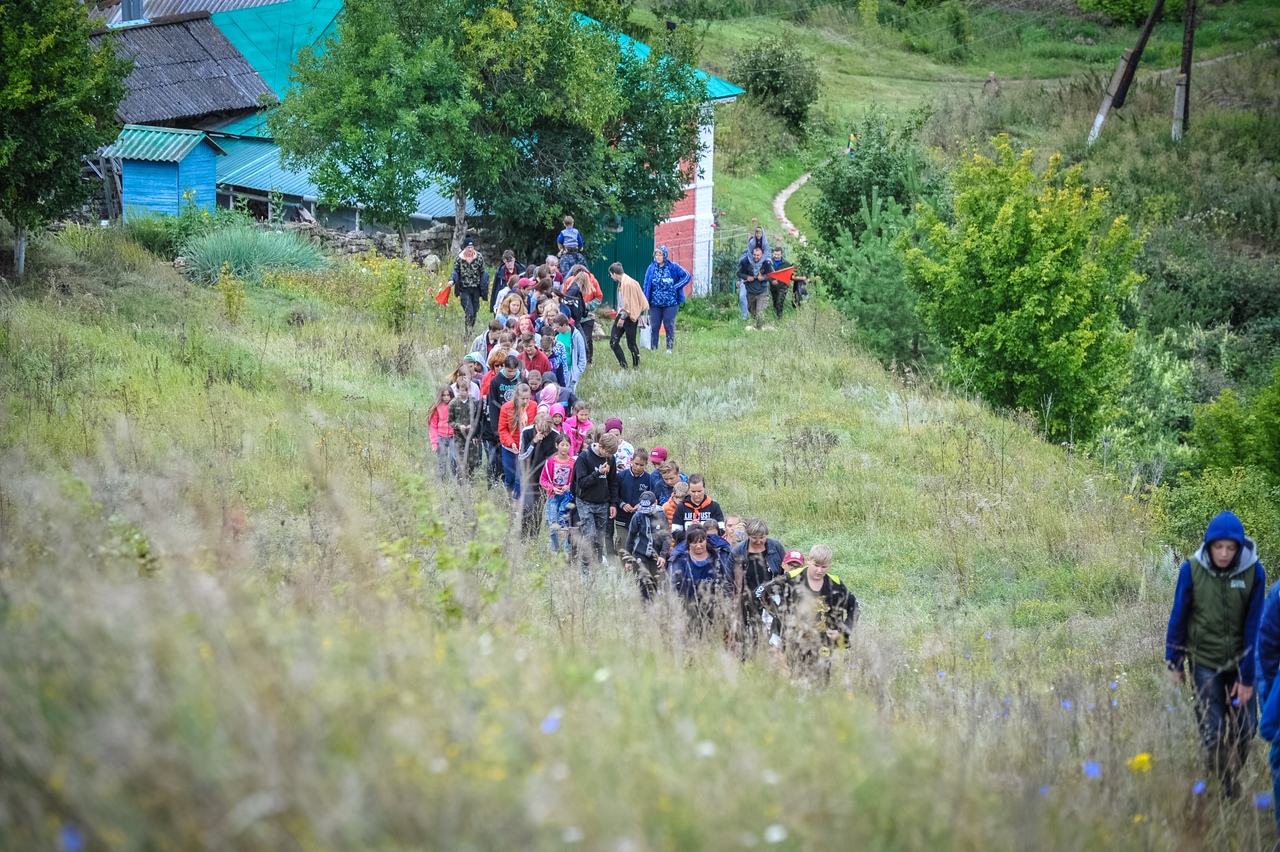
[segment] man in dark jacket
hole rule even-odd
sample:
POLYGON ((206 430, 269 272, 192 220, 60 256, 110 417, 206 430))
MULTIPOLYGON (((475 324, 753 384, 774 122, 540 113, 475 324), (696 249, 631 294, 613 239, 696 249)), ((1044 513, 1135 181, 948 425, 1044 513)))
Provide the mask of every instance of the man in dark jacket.
MULTIPOLYGON (((783 281, 775 279, 770 279, 769 290, 776 316, 780 321, 784 311, 789 286, 783 281)), ((802 303, 808 279, 794 272, 790 285, 793 296, 793 304, 798 309, 802 303)), ((783 256, 783 246, 779 243, 772 248, 771 264, 775 273, 794 268, 793 264, 783 256)))
POLYGON ((724 533, 726 529, 724 515, 718 503, 712 500, 706 493, 704 476, 700 474, 693 474, 687 479, 690 491, 689 497, 677 506, 672 524, 674 529, 684 533, 692 526, 709 518, 717 522, 720 532, 724 533))
POLYGON ((1256 710, 1253 687, 1256 665, 1253 657, 1263 608, 1266 580, 1253 540, 1246 538, 1241 520, 1231 512, 1222 512, 1208 524, 1203 545, 1181 566, 1167 631, 1166 657, 1171 678, 1180 685, 1186 681, 1186 667, 1191 670, 1202 742, 1210 771, 1219 778, 1223 794, 1232 797, 1238 794, 1237 775, 1245 760, 1255 730, 1256 710))
MULTIPOLYGON (((768 304, 770 275, 773 271, 772 262, 765 257, 761 247, 755 246, 747 257, 741 258, 737 276, 740 286, 745 288, 748 311, 756 327, 763 328, 764 318, 768 304)), ((749 324, 746 329, 750 330, 754 327, 749 324)))
POLYGON ((589 574, 593 556, 596 564, 607 565, 605 538, 617 510, 618 497, 615 455, 619 438, 611 434, 600 434, 593 429, 587 446, 583 448, 576 460, 573 471, 572 490, 579 519, 584 574, 589 574))
POLYGON ((469 238, 464 241, 462 251, 456 260, 450 279, 464 311, 464 323, 467 335, 472 333, 482 294, 489 292, 489 274, 484 265, 483 259, 474 246, 474 241, 469 238))
POLYGON ((811 548, 804 566, 793 569, 759 588, 757 592, 763 611, 763 621, 770 634, 769 644, 782 650, 794 673, 802 677, 811 676, 822 682, 829 680, 832 650, 847 646, 860 613, 859 602, 838 577, 829 572, 834 558, 831 548, 823 543, 811 548))

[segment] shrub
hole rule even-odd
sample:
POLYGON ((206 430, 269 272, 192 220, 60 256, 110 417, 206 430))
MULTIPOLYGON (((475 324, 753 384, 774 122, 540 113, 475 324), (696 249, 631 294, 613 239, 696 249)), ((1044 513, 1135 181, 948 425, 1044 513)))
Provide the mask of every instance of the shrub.
MULTIPOLYGON (((1100 12, 1110 18, 1114 23, 1131 25, 1143 21, 1151 10, 1151 3, 1146 0, 1078 0, 1078 6, 1085 12, 1100 12)), ((1180 5, 1174 2, 1170 7, 1180 5)), ((1166 10, 1166 17, 1170 14, 1166 10)))
POLYGON ((938 181, 929 168, 923 149, 918 141, 921 128, 928 116, 925 112, 914 112, 901 121, 891 119, 883 106, 872 106, 858 127, 859 140, 851 157, 838 156, 814 170, 812 180, 819 192, 809 210, 813 227, 824 240, 834 242, 842 230, 848 230, 856 240, 864 226, 859 213, 865 200, 877 195, 882 199, 895 199, 904 207, 912 205, 926 195, 937 192, 938 181))
POLYGON ((131 213, 124 225, 125 232, 135 241, 153 253, 170 260, 178 256, 188 242, 197 237, 223 228, 253 225, 253 218, 246 213, 238 210, 215 207, 211 209, 200 206, 196 192, 186 192, 183 197, 183 204, 177 216, 151 213, 131 213))
POLYGON ((233 324, 237 324, 244 311, 246 298, 246 294, 243 282, 230 273, 229 267, 225 264, 214 287, 222 296, 224 301, 224 314, 227 320, 233 324))
POLYGON ((1280 548, 1280 492, 1261 469, 1254 467, 1236 467, 1228 470, 1214 469, 1206 470, 1199 478, 1185 473, 1181 487, 1161 489, 1157 497, 1159 513, 1163 518, 1167 536, 1182 554, 1192 553, 1203 540, 1203 533, 1210 520, 1221 511, 1230 510, 1241 518, 1247 535, 1255 540, 1266 564, 1267 555, 1277 553, 1280 548))
POLYGON ((776 159, 799 154, 800 145, 796 135, 789 130, 785 122, 768 111, 756 99, 745 98, 719 108, 717 114, 716 153, 716 169, 737 177, 750 177, 772 170, 776 159))
POLYGON ((1211 403, 1196 407, 1192 439, 1197 448, 1201 464, 1206 468, 1224 470, 1245 466, 1260 469, 1276 483, 1280 483, 1280 361, 1274 366, 1272 382, 1245 404, 1232 389, 1226 389, 1211 403))
POLYGON ((953 173, 956 225, 945 225, 931 206, 923 207, 912 235, 917 244, 905 238, 907 280, 920 291, 920 312, 926 326, 951 352, 952 378, 968 383, 994 405, 1037 412, 1046 431, 1060 439, 1088 438, 1095 432, 1122 384, 1131 341, 1120 322, 1118 308, 1140 278, 1131 265, 1141 245, 1123 216, 1108 221, 1105 189, 1084 187, 1081 168, 1061 170, 1060 155, 1054 155, 1042 175, 1032 171, 1033 151, 1015 153, 1007 135, 994 140, 997 160, 968 152, 953 173))
POLYGON ((125 272, 142 272, 155 264, 156 259, 146 247, 132 240, 125 231, 116 227, 103 228, 70 223, 61 231, 51 235, 51 240, 71 250, 78 257, 98 269, 114 269, 125 272))
POLYGON ((289 232, 273 232, 251 227, 232 227, 211 232, 192 239, 181 249, 187 258, 187 271, 196 280, 211 284, 216 282, 225 266, 237 278, 248 280, 259 280, 265 271, 275 269, 317 270, 326 266, 326 258, 317 246, 289 232))
POLYGON ((741 87, 767 110, 785 121, 792 130, 801 131, 811 108, 818 101, 820 83, 816 59, 791 40, 778 36, 770 36, 750 45, 734 57, 731 74, 741 87))
POLYGON ((862 226, 857 238, 844 228, 833 243, 823 243, 818 247, 815 267, 819 269, 824 292, 841 311, 857 321, 857 341, 884 361, 907 362, 919 360, 927 348, 922 326, 915 312, 916 294, 904 280, 902 258, 894 244, 906 222, 899 204, 891 198, 884 200, 873 190, 872 199, 865 199, 859 214, 862 226))

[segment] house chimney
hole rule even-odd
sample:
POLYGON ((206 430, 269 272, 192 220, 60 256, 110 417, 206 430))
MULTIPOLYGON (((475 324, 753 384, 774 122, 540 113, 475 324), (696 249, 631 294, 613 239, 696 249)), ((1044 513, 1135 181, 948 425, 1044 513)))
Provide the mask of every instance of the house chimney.
POLYGON ((121 0, 121 23, 145 21, 144 4, 144 0, 121 0))

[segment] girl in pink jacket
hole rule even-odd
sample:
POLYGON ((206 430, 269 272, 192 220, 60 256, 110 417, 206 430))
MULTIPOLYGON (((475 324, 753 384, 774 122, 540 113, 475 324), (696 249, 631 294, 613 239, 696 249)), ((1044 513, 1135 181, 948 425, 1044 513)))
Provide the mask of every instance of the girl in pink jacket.
POLYGON ((445 386, 439 390, 429 418, 429 432, 432 449, 437 455, 438 469, 441 479, 446 479, 456 473, 456 460, 453 454, 454 433, 449 423, 448 407, 453 398, 452 388, 445 386))
POLYGON ((581 450, 588 432, 592 429, 593 425, 590 419, 591 407, 587 402, 580 400, 574 404, 574 414, 563 422, 563 430, 571 438, 571 453, 575 458, 581 450))

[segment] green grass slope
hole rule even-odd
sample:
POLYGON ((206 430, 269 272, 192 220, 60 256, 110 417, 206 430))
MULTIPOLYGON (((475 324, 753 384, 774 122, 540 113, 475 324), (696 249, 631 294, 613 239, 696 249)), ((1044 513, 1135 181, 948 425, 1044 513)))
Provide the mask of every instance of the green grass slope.
MULTIPOLYGON (((631 579, 606 571, 589 580, 512 534, 496 493, 465 494, 433 478, 425 415, 436 388, 463 351, 458 311, 428 309, 398 338, 369 314, 287 287, 250 287, 246 316, 235 326, 221 318, 221 298, 130 249, 127 264, 44 241, 35 248, 33 280, 0 300, 0 848, 54 848, 60 829, 74 824, 93 848, 381 849, 470 848, 716 849, 771 844, 778 848, 1021 849, 1256 847, 1270 830, 1268 813, 1191 794, 1199 772, 1191 707, 1158 677, 1173 563, 1160 549, 1158 509, 1091 466, 962 396, 895 380, 850 345, 850 328, 829 310, 808 307, 773 331, 746 336, 736 324, 683 322, 674 357, 645 353, 640 371, 618 372, 602 346, 580 389, 600 418, 619 414, 636 445, 664 444, 688 471, 702 471, 726 512, 762 516, 789 546, 828 542, 865 611, 854 647, 838 656, 829 688, 801 685, 770 655, 741 663, 716 640, 687 635, 669 600, 644 608, 631 579), (1138 753, 1153 756, 1149 772, 1125 766, 1138 753)), ((1255 758, 1245 778, 1250 790, 1267 788, 1266 767, 1255 758)))

